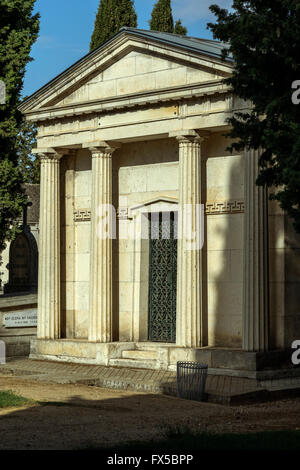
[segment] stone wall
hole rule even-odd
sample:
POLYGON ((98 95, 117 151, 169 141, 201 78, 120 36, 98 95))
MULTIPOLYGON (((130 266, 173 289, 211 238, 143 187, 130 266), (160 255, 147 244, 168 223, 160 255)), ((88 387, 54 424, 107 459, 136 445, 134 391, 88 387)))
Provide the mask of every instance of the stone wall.
MULTIPOLYGON (((165 139, 153 141, 139 142, 125 145, 117 152, 113 174, 114 199, 120 208, 126 206, 130 208, 140 204, 147 203, 161 197, 168 198, 178 198, 178 142, 174 139, 165 139)), ((114 288, 120 302, 114 301, 114 311, 115 321, 118 317, 119 331, 115 331, 115 335, 119 335, 120 341, 126 341, 136 339, 147 340, 148 298, 148 277, 149 261, 148 242, 144 240, 142 250, 135 241, 125 240, 119 240, 118 247, 115 247, 114 268, 114 288)), ((119 232, 128 233, 133 229, 134 220, 119 220, 119 232)))
POLYGON ((208 265, 204 269, 208 276, 204 281, 204 294, 207 290, 207 299, 204 295, 204 309, 208 314, 208 345, 216 346, 241 347, 242 333, 243 285, 243 248, 244 200, 244 157, 240 155, 230 155, 225 150, 229 143, 221 134, 214 134, 203 147, 206 182, 206 195, 205 199, 208 206, 206 222, 206 242, 204 248, 204 263, 208 265))
MULTIPOLYGON (((204 298, 205 303, 204 310, 207 314, 206 325, 206 340, 210 346, 220 346, 237 347, 241 346, 242 325, 243 261, 243 203, 244 199, 243 164, 243 157, 236 155, 231 156, 224 150, 229 143, 220 134, 213 134, 203 146, 203 157, 202 180, 204 191, 204 199, 207 203, 206 230, 206 241, 204 247, 204 291, 208 293, 204 298)), ((137 204, 144 204, 159 197, 166 198, 178 198, 178 144, 176 140, 167 139, 156 141, 124 145, 115 155, 114 178, 115 199, 120 207, 127 205, 131 207, 137 204)), ((121 341, 137 340, 135 333, 136 327, 132 312, 136 309, 135 302, 139 302, 140 315, 147 324, 148 272, 149 265, 147 245, 145 241, 140 254, 133 241, 119 240, 119 246, 115 247, 114 266, 114 287, 115 293, 114 314, 120 329, 115 333, 121 341), (137 277, 136 262, 142 264, 137 277), (136 299, 139 290, 140 299, 136 299)), ((122 230, 129 230, 123 226, 134 224, 132 220, 121 220, 122 230)), ((147 327, 139 325, 143 335, 139 339, 147 339, 147 327)))
POLYGON ((88 150, 80 150, 74 155, 70 155, 63 159, 61 173, 61 187, 66 189, 62 191, 61 238, 62 236, 61 263, 62 305, 62 337, 71 338, 87 338, 88 332, 89 288, 90 244, 90 215, 87 219, 85 215, 91 208, 91 158, 88 150), (75 217, 75 213, 81 213, 81 220, 75 217))

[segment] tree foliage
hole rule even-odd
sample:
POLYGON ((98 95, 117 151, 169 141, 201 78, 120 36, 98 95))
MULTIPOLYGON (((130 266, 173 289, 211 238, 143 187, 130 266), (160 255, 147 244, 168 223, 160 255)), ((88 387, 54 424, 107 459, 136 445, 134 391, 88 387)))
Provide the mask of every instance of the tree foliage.
POLYGON ((23 181, 30 184, 39 184, 40 180, 40 159, 31 153, 32 149, 36 143, 37 130, 35 126, 30 122, 23 119, 22 127, 18 135, 17 149, 18 163, 18 168, 22 175, 23 181))
POLYGON ((186 36, 187 34, 187 28, 183 26, 181 21, 179 18, 176 23, 174 29, 174 33, 180 35, 186 36))
POLYGON ((24 195, 24 191, 22 186, 23 180, 18 167, 11 161, 7 158, 3 158, 0 163, 0 205, 1 203, 0 212, 0 253, 5 247, 5 242, 10 239, 14 238, 17 230, 16 221, 22 212, 24 206, 27 201, 27 197, 24 195))
POLYGON ((215 38, 229 44, 229 49, 223 53, 224 58, 231 54, 236 64, 232 76, 226 82, 232 86, 234 94, 253 104, 250 112, 238 112, 229 121, 232 126, 232 130, 229 135, 237 140, 230 149, 259 148, 264 149, 260 161, 260 171, 257 184, 271 188, 271 198, 279 201, 280 205, 293 219, 296 230, 300 233, 300 107, 292 103, 292 83, 296 80, 300 80, 300 0, 254 0, 250 1, 234 0, 231 12, 214 5, 209 8, 217 16, 217 22, 207 25, 213 32, 215 38))
POLYGON ((171 4, 171 0, 158 0, 154 6, 152 12, 151 19, 149 22, 151 30, 156 31, 166 32, 173 33, 174 29, 174 24, 171 4))
POLYGON ((176 24, 174 26, 173 12, 172 14, 171 0, 158 0, 154 6, 152 12, 151 19, 149 22, 150 30, 164 32, 173 33, 181 35, 187 35, 187 28, 183 26, 181 20, 177 20, 176 24))
POLYGON ((96 16, 94 31, 92 35, 90 46, 91 51, 95 49, 111 38, 113 36, 124 26, 133 27, 137 27, 137 15, 135 9, 133 0, 100 0, 100 2, 96 16))
POLYGON ((23 125, 22 116, 18 109, 26 66, 31 59, 30 52, 32 45, 37 40, 39 29, 39 14, 33 14, 35 0, 0 0, 0 79, 6 84, 6 97, 5 104, 0 104, 0 251, 5 247, 5 240, 12 238, 16 229, 14 225, 16 218, 22 213, 22 207, 26 200, 22 186, 23 178, 18 166, 18 153, 19 135, 23 125))

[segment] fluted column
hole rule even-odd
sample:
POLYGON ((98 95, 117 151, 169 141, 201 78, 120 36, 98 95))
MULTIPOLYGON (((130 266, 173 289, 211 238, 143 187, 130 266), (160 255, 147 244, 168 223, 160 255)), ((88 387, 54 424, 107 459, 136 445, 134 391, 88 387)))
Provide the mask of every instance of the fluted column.
POLYGON ((269 344, 269 306, 268 283, 268 226, 267 203, 267 191, 265 188, 255 185, 259 170, 259 163, 260 151, 253 150, 249 150, 245 152, 245 214, 244 237, 244 280, 243 323, 243 349, 247 351, 264 351, 268 350, 269 344))
POLYGON ((112 198, 112 154, 115 149, 108 146, 104 145, 90 148, 92 155, 92 197, 91 220, 91 240, 90 263, 90 293, 89 298, 90 302, 89 313, 89 341, 100 342, 106 343, 112 341, 112 229, 112 198))
POLYGON ((178 244, 177 298, 176 331, 176 345, 186 347, 200 347, 202 344, 202 259, 201 248, 199 245, 200 227, 199 223, 201 198, 201 143, 203 139, 195 132, 191 131, 189 136, 183 135, 177 137, 179 144, 179 209, 178 231, 179 235, 178 244), (192 244, 191 240, 191 233, 196 233, 196 238, 192 244))
POLYGON ((60 338, 60 190, 59 185, 60 179, 60 160, 63 154, 59 154, 54 151, 52 152, 39 153, 41 164, 40 199, 40 205, 39 264, 38 297, 38 318, 37 337, 41 339, 56 339, 60 338))

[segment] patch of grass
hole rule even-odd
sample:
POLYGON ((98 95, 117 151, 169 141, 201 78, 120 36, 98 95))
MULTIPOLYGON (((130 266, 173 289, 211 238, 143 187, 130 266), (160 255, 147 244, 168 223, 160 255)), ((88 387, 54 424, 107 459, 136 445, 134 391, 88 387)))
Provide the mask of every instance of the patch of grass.
POLYGON ((27 404, 32 403, 32 401, 24 397, 15 394, 11 391, 1 391, 0 389, 0 408, 13 407, 22 406, 27 404))

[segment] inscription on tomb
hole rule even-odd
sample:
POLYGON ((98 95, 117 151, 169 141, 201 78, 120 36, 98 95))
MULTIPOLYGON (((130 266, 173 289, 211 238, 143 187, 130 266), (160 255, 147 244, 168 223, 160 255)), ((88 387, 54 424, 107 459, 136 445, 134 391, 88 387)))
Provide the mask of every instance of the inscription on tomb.
POLYGON ((7 328, 33 327, 37 327, 37 310, 35 307, 34 309, 30 309, 22 311, 18 311, 10 312, 4 315, 4 327, 7 328))

